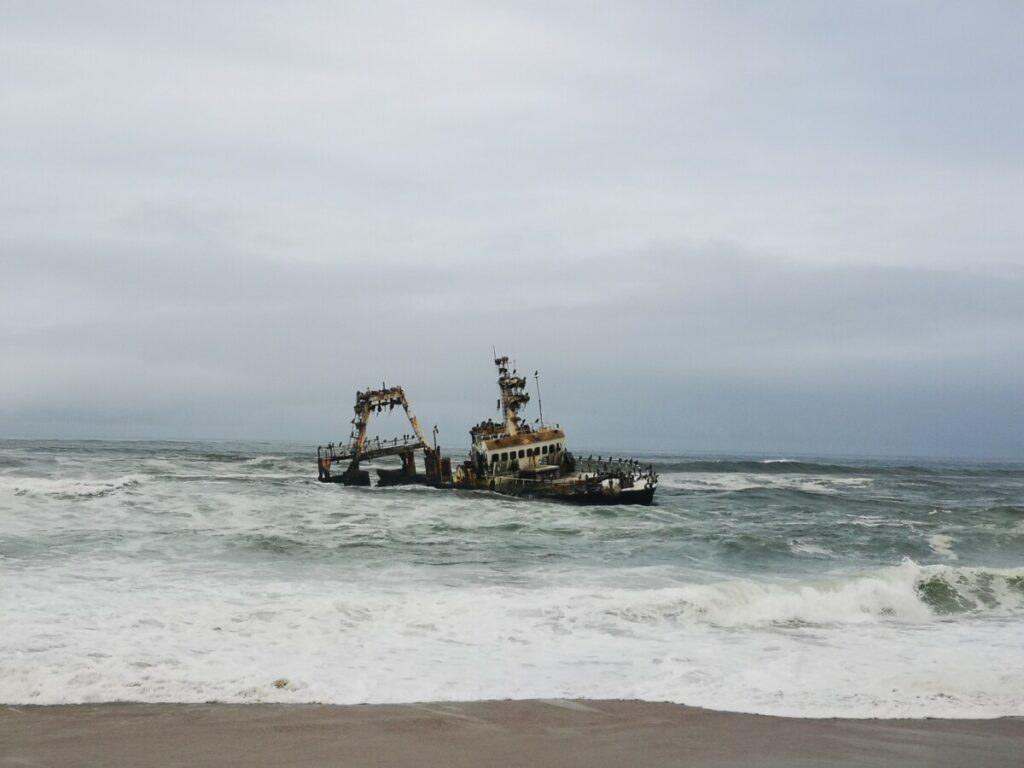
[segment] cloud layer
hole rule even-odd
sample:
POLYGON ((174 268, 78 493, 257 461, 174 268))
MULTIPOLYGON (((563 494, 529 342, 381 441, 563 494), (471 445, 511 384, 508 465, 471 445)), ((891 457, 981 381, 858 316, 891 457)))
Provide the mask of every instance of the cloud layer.
POLYGON ((141 7, 43 3, 6 11, 0 43, 0 158, 0 341, 6 372, 0 383, 0 436, 266 437, 321 441, 345 436, 353 389, 384 378, 405 384, 425 420, 440 423, 446 443, 460 447, 467 427, 493 409, 492 344, 544 373, 545 415, 559 418, 579 443, 597 447, 1024 457, 1024 255, 1024 107, 1019 4, 865 4, 843 9, 812 4, 713 6, 670 3, 561 5, 413 4, 170 4, 141 7))

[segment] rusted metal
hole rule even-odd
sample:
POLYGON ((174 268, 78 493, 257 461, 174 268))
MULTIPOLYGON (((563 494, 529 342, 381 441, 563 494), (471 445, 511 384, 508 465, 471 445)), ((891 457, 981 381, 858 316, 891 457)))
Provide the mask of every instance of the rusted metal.
POLYGON ((357 392, 354 408, 355 416, 352 420, 353 429, 350 442, 344 446, 331 443, 318 447, 318 478, 323 482, 338 482, 348 485, 370 485, 369 473, 359 467, 362 462, 389 456, 398 456, 401 461, 401 470, 378 469, 381 484, 419 483, 444 484, 443 463, 439 449, 428 445, 418 419, 413 411, 402 387, 382 385, 381 389, 369 389, 357 392), (392 411, 397 407, 403 408, 414 434, 388 440, 368 437, 368 427, 372 415, 386 411, 392 411), (421 475, 416 471, 415 454, 418 450, 422 452, 425 472, 421 475), (336 462, 347 462, 347 467, 341 475, 332 475, 332 465, 336 462))
POLYGON ((414 482, 443 487, 492 491, 504 494, 588 504, 652 504, 658 478, 652 466, 645 467, 631 459, 595 458, 579 459, 566 449, 564 431, 557 425, 532 428, 519 413, 530 401, 525 378, 519 375, 507 357, 494 355, 498 376, 500 421, 485 420, 470 428, 471 445, 469 457, 452 472, 451 459, 440 456, 434 427, 434 446, 430 448, 401 386, 357 392, 351 440, 345 447, 330 445, 318 449, 319 479, 325 482, 340 482, 351 485, 370 485, 369 473, 360 468, 360 462, 383 456, 400 456, 401 469, 378 470, 380 485, 414 482), (387 441, 366 436, 370 415, 402 406, 413 428, 413 434, 387 441), (349 462, 344 473, 336 477, 330 473, 333 462, 349 462), (423 452, 425 473, 417 473, 414 453, 423 452))
MULTIPOLYGON (((541 421, 539 429, 534 430, 520 417, 520 410, 531 400, 525 389, 526 379, 518 374, 508 357, 495 355, 499 392, 498 406, 502 413, 502 422, 487 420, 476 425, 469 431, 472 442, 469 459, 456 469, 452 484, 458 488, 490 490, 505 494, 592 504, 652 503, 658 477, 652 467, 643 468, 638 462, 627 459, 592 461, 581 461, 565 448, 565 433, 557 426, 548 427, 541 421)), ((539 373, 535 375, 539 388, 539 373)))
POLYGON ((512 446, 527 445, 537 442, 560 438, 564 438, 564 433, 559 429, 544 429, 546 430, 510 435, 500 436, 493 439, 483 441, 488 449, 495 449, 512 446))

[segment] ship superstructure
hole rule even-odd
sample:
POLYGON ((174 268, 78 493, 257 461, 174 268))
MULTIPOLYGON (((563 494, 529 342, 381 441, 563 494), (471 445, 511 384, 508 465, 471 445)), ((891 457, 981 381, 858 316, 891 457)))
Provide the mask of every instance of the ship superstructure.
POLYGON ((402 469, 378 469, 379 485, 410 483, 470 490, 486 490, 508 495, 590 504, 651 504, 657 484, 657 475, 652 466, 645 467, 631 459, 596 457, 578 458, 566 449, 565 434, 559 425, 545 425, 542 410, 534 428, 520 414, 530 400, 525 378, 519 375, 506 356, 494 356, 498 375, 500 421, 489 419, 472 426, 469 457, 452 474, 450 459, 442 457, 436 443, 429 446, 401 387, 386 387, 357 393, 353 433, 348 444, 321 446, 318 450, 319 480, 350 485, 370 485, 369 473, 360 468, 360 463, 387 456, 401 457, 402 469), (414 434, 383 441, 366 437, 370 414, 401 406, 406 411, 414 434), (417 473, 414 452, 422 452, 425 472, 417 473), (342 461, 346 468, 341 475, 331 475, 332 464, 342 461))
POLYGON ((652 467, 645 468, 633 460, 606 458, 579 460, 566 449, 565 434, 559 426, 548 426, 540 419, 538 428, 533 428, 521 418, 520 410, 531 400, 526 390, 526 379, 510 366, 508 356, 495 357, 500 395, 498 402, 502 415, 502 421, 485 420, 470 429, 471 443, 469 459, 456 469, 453 482, 456 488, 483 488, 510 495, 550 498, 581 503, 651 503, 658 478, 652 467))
POLYGON ((508 357, 499 357, 494 360, 499 374, 498 383, 500 395, 498 406, 502 413, 501 422, 490 420, 481 422, 470 429, 471 442, 470 459, 462 469, 472 469, 477 477, 494 477, 521 473, 534 474, 552 473, 565 464, 564 434, 558 427, 550 428, 542 424, 535 430, 521 418, 520 411, 530 400, 530 395, 525 391, 526 380, 513 369, 510 373, 508 357))
POLYGON ((401 386, 390 387, 382 383, 381 388, 357 392, 351 433, 347 443, 329 443, 318 448, 318 479, 327 482, 365 486, 371 485, 369 472, 361 467, 361 463, 395 455, 401 459, 401 469, 378 469, 379 485, 416 484, 442 485, 451 483, 451 461, 442 455, 436 444, 436 426, 434 447, 429 446, 418 420, 401 386), (393 410, 397 407, 403 408, 413 432, 387 441, 367 436, 371 415, 393 410), (415 458, 416 452, 422 452, 423 474, 418 473, 415 458), (341 463, 345 468, 339 475, 332 472, 334 465, 341 463))

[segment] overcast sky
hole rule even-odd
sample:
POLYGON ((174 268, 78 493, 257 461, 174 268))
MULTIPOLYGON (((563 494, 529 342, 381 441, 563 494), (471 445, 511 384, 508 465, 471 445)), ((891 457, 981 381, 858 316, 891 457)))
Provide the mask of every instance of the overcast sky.
MULTIPOLYGON (((545 418, 560 422, 578 448, 1024 458, 1024 2, 892 2, 271 3, 1 3, 0 21, 0 437, 268 438, 320 443, 347 437, 354 389, 385 381, 404 385, 424 423, 440 425, 442 444, 462 449, 472 423, 495 414, 492 346, 516 359, 522 374, 540 370, 545 418)), ((394 419, 383 430, 408 431, 394 419)))

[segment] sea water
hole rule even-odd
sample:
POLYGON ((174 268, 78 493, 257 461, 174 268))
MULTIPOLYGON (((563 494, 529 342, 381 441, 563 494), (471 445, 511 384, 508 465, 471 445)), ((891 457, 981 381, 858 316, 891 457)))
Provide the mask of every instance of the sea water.
POLYGON ((789 460, 648 456, 662 479, 651 507, 582 507, 420 487, 350 488, 316 482, 315 448, 274 444, 0 441, 0 703, 41 704, 112 701, 357 703, 568 697, 635 698, 746 712, 813 717, 989 717, 1024 714, 1024 465, 878 460, 789 460))

